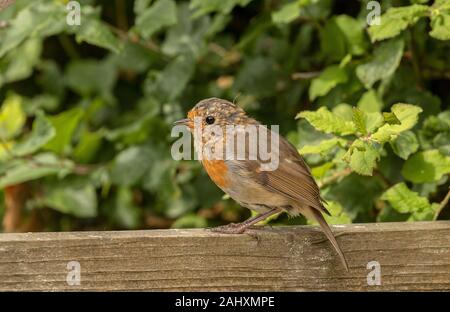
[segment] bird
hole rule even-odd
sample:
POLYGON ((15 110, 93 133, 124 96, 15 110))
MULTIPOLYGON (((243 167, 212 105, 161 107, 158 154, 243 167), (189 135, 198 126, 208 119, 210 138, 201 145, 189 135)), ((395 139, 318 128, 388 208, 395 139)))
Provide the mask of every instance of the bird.
MULTIPOLYGON (((323 214, 331 215, 324 205, 325 201, 320 194, 319 188, 311 173, 310 169, 295 147, 283 137, 265 127, 252 117, 248 116, 244 110, 234 103, 220 98, 207 98, 197 103, 187 114, 187 118, 176 121, 174 124, 187 126, 194 137, 194 145, 200 154, 199 159, 210 178, 214 183, 240 205, 257 212, 259 214, 240 223, 232 223, 211 229, 216 232, 231 234, 242 234, 250 227, 274 214, 285 212, 292 216, 303 215, 307 218, 317 222, 337 253, 344 267, 348 271, 348 263, 332 231, 324 218, 323 214), (222 150, 227 148, 227 138, 235 138, 240 132, 251 126, 258 127, 268 132, 267 142, 277 141, 278 145, 274 155, 279 158, 275 168, 265 168, 262 160, 257 157, 250 157, 251 153, 246 148, 244 157, 227 157, 222 150), (206 131, 214 126, 216 131, 206 131)), ((236 147, 236 139, 232 144, 236 147)))

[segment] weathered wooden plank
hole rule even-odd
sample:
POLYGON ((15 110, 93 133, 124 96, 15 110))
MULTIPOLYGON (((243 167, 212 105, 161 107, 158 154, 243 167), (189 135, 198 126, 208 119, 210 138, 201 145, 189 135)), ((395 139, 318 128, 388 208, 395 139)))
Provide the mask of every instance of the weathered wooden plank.
POLYGON ((330 245, 319 228, 307 226, 268 228, 257 231, 258 239, 249 235, 228 235, 213 233, 207 230, 170 230, 99 232, 0 234, 0 290, 170 290, 206 291, 239 290, 255 291, 278 290, 296 291, 309 290, 450 290, 450 221, 434 222, 359 224, 333 227, 349 263, 350 272, 345 271, 330 245), (81 285, 69 286, 66 281, 68 261, 80 262, 81 285), (379 261, 381 268, 381 285, 368 286, 367 275, 372 271, 366 268, 369 261, 379 261))

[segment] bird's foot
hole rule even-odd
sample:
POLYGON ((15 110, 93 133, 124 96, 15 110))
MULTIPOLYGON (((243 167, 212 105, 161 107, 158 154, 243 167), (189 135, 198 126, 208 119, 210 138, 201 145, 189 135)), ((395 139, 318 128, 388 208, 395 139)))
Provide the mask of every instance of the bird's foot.
POLYGON ((231 223, 226 225, 215 227, 216 228, 211 228, 211 231, 219 233, 228 234, 240 234, 244 233, 248 226, 247 224, 239 223, 231 223))

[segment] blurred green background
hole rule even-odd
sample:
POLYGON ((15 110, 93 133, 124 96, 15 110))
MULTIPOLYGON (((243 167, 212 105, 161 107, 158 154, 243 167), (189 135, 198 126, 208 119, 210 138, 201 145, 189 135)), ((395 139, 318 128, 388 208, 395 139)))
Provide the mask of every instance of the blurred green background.
MULTIPOLYGON (((171 125, 200 100, 209 97, 221 97, 235 102, 264 124, 280 124, 280 130, 305 156, 333 215, 327 221, 336 223, 450 219, 448 202, 450 159, 450 0, 381 1, 381 25, 367 26, 367 15, 374 10, 369 1, 307 0, 290 1, 272 0, 128 0, 80 1, 80 25, 69 25, 77 6, 66 8, 67 0, 18 0, 0 12, 0 213, 1 231, 57 231, 207 227, 244 220, 251 213, 226 197, 210 180, 197 161, 174 161, 171 157, 171 125)), ((305 219, 280 215, 271 220, 271 224, 305 224, 305 219)))

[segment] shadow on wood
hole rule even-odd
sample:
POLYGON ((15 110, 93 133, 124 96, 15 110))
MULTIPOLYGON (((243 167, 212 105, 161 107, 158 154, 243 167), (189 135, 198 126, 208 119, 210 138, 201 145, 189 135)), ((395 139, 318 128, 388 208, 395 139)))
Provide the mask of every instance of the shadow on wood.
POLYGON ((358 224, 332 227, 349 262, 350 272, 345 271, 333 249, 319 228, 308 226, 266 228, 253 232, 258 238, 246 234, 238 235, 223 235, 200 229, 103 232, 0 234, 0 290, 128 290, 249 291, 281 290, 292 291, 336 290, 341 291, 364 290, 450 290, 450 221, 433 222, 358 224), (67 266, 70 261, 77 261, 80 265, 80 285, 69 286, 67 279, 74 272, 67 266), (373 260, 380 264, 380 285, 367 285, 369 280, 373 284, 373 269, 366 266, 373 260))

